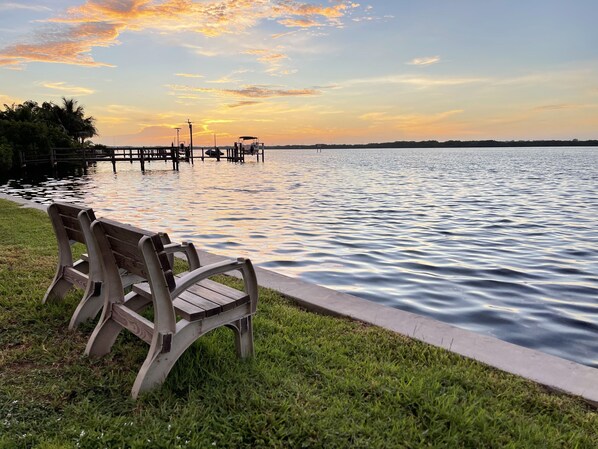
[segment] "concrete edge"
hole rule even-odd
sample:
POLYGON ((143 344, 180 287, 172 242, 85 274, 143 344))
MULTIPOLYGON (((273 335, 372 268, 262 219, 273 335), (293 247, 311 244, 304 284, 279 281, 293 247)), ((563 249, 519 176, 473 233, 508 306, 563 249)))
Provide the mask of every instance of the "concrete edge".
MULTIPOLYGON (((469 331, 423 316, 393 308, 261 268, 255 267, 259 286, 277 291, 308 310, 317 313, 348 318, 384 328, 408 337, 442 348, 501 370, 533 381, 551 389, 580 397, 594 406, 598 406, 598 370, 572 361, 503 341, 493 337, 469 331)), ((0 198, 18 203, 24 206, 46 211, 48 206, 0 193, 0 198)), ((202 265, 213 263, 228 258, 211 253, 199 250, 199 255, 202 265)))

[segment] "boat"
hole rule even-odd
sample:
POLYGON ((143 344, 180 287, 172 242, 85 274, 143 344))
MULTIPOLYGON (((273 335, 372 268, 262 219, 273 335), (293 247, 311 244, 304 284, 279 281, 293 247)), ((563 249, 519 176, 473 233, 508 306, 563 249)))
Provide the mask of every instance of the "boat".
POLYGON ((223 156, 225 154, 217 148, 211 148, 207 150, 206 149, 205 154, 206 156, 211 157, 223 156))
POLYGON ((263 153, 263 149, 264 143, 260 142, 258 137, 252 136, 240 136, 236 144, 243 154, 247 154, 252 155, 258 154, 261 149, 263 153))

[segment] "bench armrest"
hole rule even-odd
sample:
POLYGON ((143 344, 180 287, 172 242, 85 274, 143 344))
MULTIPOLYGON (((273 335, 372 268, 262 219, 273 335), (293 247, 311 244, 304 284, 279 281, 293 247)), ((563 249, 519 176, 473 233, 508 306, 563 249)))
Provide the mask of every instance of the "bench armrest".
POLYGON ((216 274, 221 274, 235 270, 241 271, 244 280, 246 292, 249 294, 252 302, 252 309, 255 309, 257 302, 257 283, 252 265, 249 259, 239 258, 235 260, 231 259, 204 266, 184 274, 176 280, 176 287, 171 293, 172 300, 177 297, 182 293, 195 284, 216 274))
POLYGON ((164 244, 164 249, 167 255, 173 254, 177 252, 181 252, 185 254, 187 261, 189 265, 189 271, 193 271, 201 266, 198 255, 193 243, 189 242, 183 242, 181 243, 172 243, 164 244))

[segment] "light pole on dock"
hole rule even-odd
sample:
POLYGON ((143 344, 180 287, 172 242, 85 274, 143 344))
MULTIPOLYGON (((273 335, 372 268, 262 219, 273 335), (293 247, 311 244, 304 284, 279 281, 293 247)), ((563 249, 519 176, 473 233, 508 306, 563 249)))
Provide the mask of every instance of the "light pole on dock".
POLYGON ((175 128, 176 132, 176 144, 177 150, 178 152, 179 144, 179 133, 181 128, 180 127, 176 127, 178 128, 175 128))
POLYGON ((190 155, 192 165, 193 163, 193 147, 192 128, 192 121, 191 123, 189 119, 187 121, 189 128, 190 138, 189 153, 190 155))

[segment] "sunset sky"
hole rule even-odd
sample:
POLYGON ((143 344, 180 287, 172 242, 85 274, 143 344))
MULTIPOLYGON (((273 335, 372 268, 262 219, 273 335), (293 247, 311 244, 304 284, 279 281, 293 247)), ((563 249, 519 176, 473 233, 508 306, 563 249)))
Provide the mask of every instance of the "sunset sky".
POLYGON ((401 140, 496 139, 598 139, 598 0, 376 0, 370 1, 200 0, 0 0, 0 104, 20 103, 26 100, 61 102, 61 96, 76 98, 95 119, 100 135, 92 140, 109 145, 169 145, 176 137, 175 127, 181 127, 181 141, 188 141, 187 118, 194 122, 194 144, 209 145, 216 134, 219 145, 231 144, 239 134, 256 134, 267 144, 360 143, 401 140))

